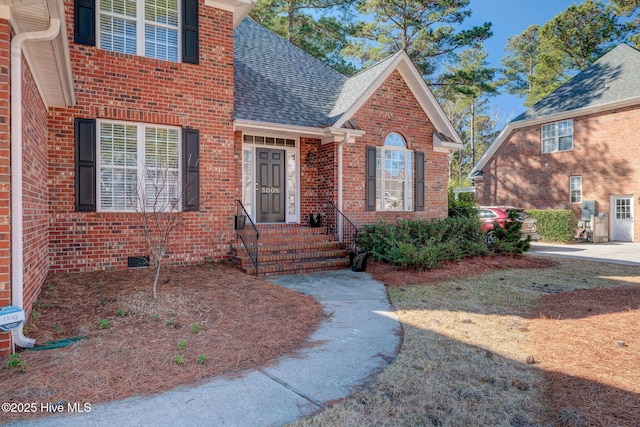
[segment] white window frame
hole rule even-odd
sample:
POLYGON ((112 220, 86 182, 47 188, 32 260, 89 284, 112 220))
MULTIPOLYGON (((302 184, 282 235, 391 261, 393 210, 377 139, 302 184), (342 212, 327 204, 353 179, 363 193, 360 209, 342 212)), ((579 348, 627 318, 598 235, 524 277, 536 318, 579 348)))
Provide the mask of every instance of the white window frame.
POLYGON ((377 195, 376 210, 381 211, 408 212, 415 210, 414 194, 415 176, 414 169, 415 155, 414 151, 407 148, 406 140, 398 133, 392 131, 385 139, 385 145, 381 147, 376 147, 376 181, 377 195), (401 200, 391 194, 389 189, 384 188, 387 180, 384 176, 384 166, 386 154, 392 152, 404 153, 404 164, 405 178, 397 180, 404 182, 404 189, 401 200), (394 205, 398 202, 401 202, 396 209, 394 205), (391 144, 397 144, 401 142, 402 146, 391 144))
MULTIPOLYGON (((97 212, 149 212, 153 211, 153 206, 141 206, 141 199, 139 195, 152 196, 146 193, 146 172, 153 169, 145 167, 145 131, 150 128, 155 129, 165 129, 177 131, 177 146, 178 156, 177 169, 171 168, 172 170, 177 171, 176 183, 178 192, 174 197, 175 203, 168 205, 163 205, 159 211, 168 212, 178 212, 182 211, 182 181, 183 177, 182 158, 182 133, 180 127, 143 123, 100 119, 96 121, 96 162, 97 166, 96 189, 97 212), (129 208, 121 208, 117 207, 105 208, 102 205, 102 197, 101 190, 103 166, 101 156, 101 130, 103 124, 113 124, 125 126, 136 126, 136 168, 130 167, 128 169, 136 171, 136 183, 137 187, 135 197, 129 208)), ((103 168, 108 169, 108 165, 103 168)), ((117 167, 120 169, 127 167, 117 167)))
POLYGON ((570 203, 582 203, 582 176, 570 176, 569 185, 569 189, 570 203), (577 192, 578 197, 574 197, 574 192, 577 192))
POLYGON ((573 120, 571 119, 551 123, 543 124, 541 127, 541 153, 546 154, 556 152, 569 151, 573 151, 573 120), (561 149, 560 146, 560 142, 561 138, 565 138, 570 136, 571 140, 570 147, 561 149))
MULTIPOLYGON (((178 16, 176 28, 170 25, 152 21, 145 20, 145 0, 136 0, 136 16, 135 18, 117 14, 110 12, 103 12, 101 9, 101 0, 96 0, 96 28, 97 46, 103 49, 108 50, 102 47, 101 34, 101 15, 125 19, 136 23, 136 53, 125 52, 123 53, 153 58, 173 62, 181 62, 182 54, 182 14, 181 1, 177 1, 178 16), (145 42, 145 27, 147 23, 155 27, 160 28, 175 30, 177 31, 177 40, 176 59, 158 58, 154 56, 147 56, 145 42)), ((118 52, 118 51, 109 50, 109 51, 118 52)))

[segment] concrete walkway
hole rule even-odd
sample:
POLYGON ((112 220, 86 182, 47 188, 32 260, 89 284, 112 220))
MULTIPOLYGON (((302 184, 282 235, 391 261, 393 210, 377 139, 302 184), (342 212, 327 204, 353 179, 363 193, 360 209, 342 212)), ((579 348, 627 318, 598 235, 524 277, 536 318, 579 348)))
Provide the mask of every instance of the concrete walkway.
POLYGON ((640 265, 640 243, 621 243, 617 242, 605 243, 554 244, 548 243, 532 242, 530 251, 528 253, 533 254, 580 259, 591 261, 606 262, 630 265, 640 265))
POLYGON ((252 371, 237 379, 217 379, 208 383, 192 387, 183 387, 153 397, 135 398, 99 405, 92 405, 90 413, 58 415, 13 425, 62 426, 175 426, 179 425, 200 426, 274 426, 289 423, 319 410, 326 402, 349 395, 387 366, 395 356, 400 344, 399 323, 388 301, 383 285, 375 281, 366 273, 355 273, 347 270, 314 274, 276 277, 272 281, 281 285, 313 296, 321 302, 328 315, 311 339, 322 344, 302 351, 300 356, 283 358, 274 366, 258 371, 252 371))

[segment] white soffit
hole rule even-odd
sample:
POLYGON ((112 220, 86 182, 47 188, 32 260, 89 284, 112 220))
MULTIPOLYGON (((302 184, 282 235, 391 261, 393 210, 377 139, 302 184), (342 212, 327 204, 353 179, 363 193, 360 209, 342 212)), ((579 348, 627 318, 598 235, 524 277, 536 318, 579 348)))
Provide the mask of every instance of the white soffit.
POLYGON ((205 0, 205 5, 233 13, 233 24, 234 28, 246 17, 252 8, 256 1, 250 0, 205 0))
POLYGON ((23 49, 24 55, 35 80, 39 91, 47 107, 65 107, 75 104, 66 30, 66 22, 64 14, 64 6, 61 1, 49 0, 43 1, 11 2, 11 24, 16 34, 20 33, 46 30, 50 25, 50 18, 57 18, 61 20, 61 31, 57 37, 49 41, 25 41, 23 49))

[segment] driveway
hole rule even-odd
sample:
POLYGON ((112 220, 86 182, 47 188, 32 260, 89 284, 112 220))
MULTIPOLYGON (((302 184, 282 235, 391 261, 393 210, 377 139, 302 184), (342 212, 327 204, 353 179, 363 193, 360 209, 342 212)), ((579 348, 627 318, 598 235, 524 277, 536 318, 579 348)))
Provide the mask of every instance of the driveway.
POLYGON ((528 253, 548 256, 552 256, 602 262, 606 262, 629 265, 636 265, 640 266, 640 243, 624 243, 616 242, 592 244, 593 243, 560 244, 532 242, 531 247, 528 253))

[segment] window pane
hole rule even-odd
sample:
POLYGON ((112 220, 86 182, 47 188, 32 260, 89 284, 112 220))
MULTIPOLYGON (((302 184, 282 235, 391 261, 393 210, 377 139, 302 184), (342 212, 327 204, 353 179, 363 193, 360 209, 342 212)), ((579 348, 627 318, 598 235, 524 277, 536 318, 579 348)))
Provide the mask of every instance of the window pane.
POLYGON ((177 129, 145 127, 145 206, 147 210, 158 211, 164 211, 176 209, 178 205, 179 189, 179 134, 177 129))
POLYGON ((296 206, 295 202, 296 198, 296 179, 297 175, 296 162, 296 156, 294 152, 289 152, 288 157, 287 177, 288 193, 287 195, 288 199, 288 214, 292 216, 296 214, 296 206))
POLYGON ((178 26, 178 4, 177 0, 145 0, 145 18, 146 20, 173 26, 178 26))
POLYGON ((174 61, 178 62, 178 4, 177 0, 147 0, 145 3, 145 55, 159 59, 174 61))
POLYGON ((404 210, 405 181, 405 165, 406 159, 404 151, 390 150, 385 150, 384 183, 384 196, 385 210, 404 210))
POLYGON ((150 57, 177 62, 178 60, 178 33, 177 29, 175 30, 158 27, 151 25, 145 25, 145 56, 150 57))
POLYGON ((570 203, 577 203, 581 202, 582 196, 582 176, 575 176, 570 178, 570 203))
POLYGON ((391 133, 386 137, 385 142, 385 146, 398 147, 400 147, 405 148, 406 146, 404 139, 398 134, 396 133, 391 133))
POLYGON ((551 125, 543 125, 542 128, 542 138, 545 139, 551 138, 555 137, 555 127, 552 123, 551 125))
POLYGON ((145 207, 146 211, 170 211, 178 208, 179 196, 179 181, 178 170, 164 169, 146 170, 145 179, 145 207))
POLYGON ((100 0, 100 11, 104 12, 132 17, 136 16, 136 0, 100 0))
POLYGON ((104 15, 100 17, 100 47, 103 49, 123 53, 136 54, 136 25, 135 21, 131 21, 121 18, 104 15))
POLYGON ((128 210, 133 208, 136 196, 137 177, 136 173, 137 161, 137 131, 136 126, 110 123, 103 123, 100 127, 99 151, 100 155, 100 187, 101 209, 108 210, 128 210))
POLYGON ((179 162, 179 156, 178 143, 179 137, 177 129, 155 128, 146 127, 145 130, 145 164, 147 168, 156 168, 177 169, 179 162))
POLYGON ((130 170, 114 168, 102 168, 100 175, 100 195, 101 201, 100 206, 102 210, 116 210, 121 211, 130 210, 134 210, 137 198, 137 174, 135 170, 130 170))
POLYGON ((572 136, 564 136, 559 138, 558 149, 560 151, 564 151, 571 150, 572 148, 572 136))
POLYGON ((253 189, 255 188, 253 179, 254 171, 254 167, 252 151, 251 149, 244 149, 243 152, 243 182, 242 201, 245 208, 250 215, 252 214, 253 194, 253 189))

